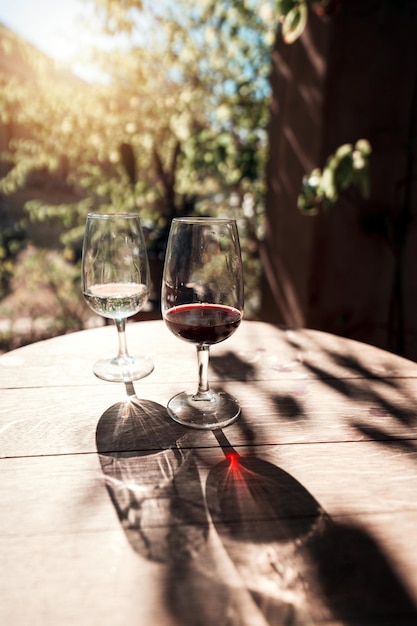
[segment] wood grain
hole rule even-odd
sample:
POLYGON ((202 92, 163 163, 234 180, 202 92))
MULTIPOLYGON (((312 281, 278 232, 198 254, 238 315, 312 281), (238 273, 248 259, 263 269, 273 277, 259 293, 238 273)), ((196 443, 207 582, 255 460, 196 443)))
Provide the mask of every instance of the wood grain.
POLYGON ((106 383, 95 378, 90 369, 95 357, 114 340, 114 326, 87 331, 34 344, 0 357, 0 500, 2 511, 0 518, 0 623, 15 626, 158 624, 170 626, 368 624, 405 626, 417 623, 417 498, 417 430, 416 425, 417 365, 378 349, 313 331, 291 331, 255 322, 244 323, 231 340, 213 347, 210 374, 211 384, 227 389, 240 399, 242 414, 235 423, 219 433, 194 431, 175 424, 166 413, 167 399, 184 388, 194 388, 196 381, 195 347, 172 337, 161 322, 141 322, 129 325, 130 344, 154 358, 155 372, 133 385, 106 383))

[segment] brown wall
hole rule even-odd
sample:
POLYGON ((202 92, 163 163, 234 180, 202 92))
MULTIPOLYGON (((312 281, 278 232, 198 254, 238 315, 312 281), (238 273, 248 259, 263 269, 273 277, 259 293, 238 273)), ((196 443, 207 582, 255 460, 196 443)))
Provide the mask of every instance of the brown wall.
POLYGON ((272 321, 294 325, 306 325, 364 341, 417 358, 417 306, 416 184, 415 157, 417 146, 414 126, 417 122, 417 18, 410 3, 388 4, 383 1, 344 1, 333 15, 319 18, 311 13, 307 29, 297 42, 286 46, 278 35, 273 56, 273 99, 270 132, 270 160, 268 173, 267 234, 264 250, 265 283, 262 316, 272 321), (365 201, 353 190, 344 195, 328 213, 317 218, 301 216, 296 205, 303 175, 319 165, 341 144, 362 138, 369 138, 373 150, 371 158, 371 197, 365 201))

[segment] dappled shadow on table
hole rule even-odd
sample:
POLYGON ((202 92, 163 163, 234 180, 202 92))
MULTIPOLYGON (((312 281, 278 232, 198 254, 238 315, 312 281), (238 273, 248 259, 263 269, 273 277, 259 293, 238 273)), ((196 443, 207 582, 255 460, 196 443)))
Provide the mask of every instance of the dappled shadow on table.
POLYGON ((361 624, 417 624, 417 610, 412 600, 400 582, 377 544, 364 529, 356 525, 331 519, 308 491, 290 475, 275 465, 253 456, 241 456, 227 444, 223 435, 217 437, 227 457, 211 469, 207 479, 206 493, 208 509, 223 545, 238 571, 241 579, 269 624, 303 624, 340 623, 352 625, 361 624))
POLYGON ((107 488, 132 548, 143 557, 166 566, 166 578, 163 596, 167 609, 181 626, 216 626, 268 624, 272 626, 310 626, 331 621, 335 624, 380 626, 387 624, 403 626, 417 623, 417 610, 377 544, 363 528, 331 519, 311 494, 288 473, 263 459, 241 454, 231 446, 222 431, 215 431, 218 446, 210 433, 193 432, 180 426, 167 417, 166 408, 156 403, 136 398, 131 391, 126 400, 111 407, 101 416, 97 428, 97 447, 107 488))
POLYGON ((229 351, 221 356, 218 356, 214 354, 210 356, 210 365, 217 375, 226 379, 232 380, 245 381, 253 380, 256 372, 256 369, 253 364, 247 362, 238 357, 235 353, 229 351))
MULTIPOLYGON (((353 432, 385 447, 406 452, 417 452, 415 440, 415 428, 417 424, 417 396, 410 392, 410 388, 406 386, 408 376, 389 375, 389 366, 382 366, 382 374, 376 373, 374 369, 366 364, 367 360, 372 361, 369 355, 363 360, 359 358, 341 354, 335 351, 327 350, 324 363, 303 361, 303 366, 308 375, 318 380, 325 386, 346 398, 355 402, 360 410, 360 416, 351 417, 349 425, 353 432), (342 368, 343 374, 334 375, 337 368, 342 368)), ((296 349, 300 348, 299 344, 292 342, 292 346, 296 349)), ((369 346, 364 345, 362 349, 367 350, 369 346)), ((369 348, 377 353, 377 349, 369 348)), ((392 355, 393 360, 398 358, 392 355)), ((301 408, 299 414, 303 413, 301 408)))

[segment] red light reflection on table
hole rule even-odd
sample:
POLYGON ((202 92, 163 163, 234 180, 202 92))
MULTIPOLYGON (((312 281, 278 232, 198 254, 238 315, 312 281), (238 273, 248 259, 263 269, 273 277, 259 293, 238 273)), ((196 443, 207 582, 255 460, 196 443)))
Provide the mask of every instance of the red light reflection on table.
POLYGON ((229 470, 231 471, 235 471, 239 468, 240 468, 238 460, 239 455, 235 452, 225 454, 227 460, 228 459, 230 462, 229 470))

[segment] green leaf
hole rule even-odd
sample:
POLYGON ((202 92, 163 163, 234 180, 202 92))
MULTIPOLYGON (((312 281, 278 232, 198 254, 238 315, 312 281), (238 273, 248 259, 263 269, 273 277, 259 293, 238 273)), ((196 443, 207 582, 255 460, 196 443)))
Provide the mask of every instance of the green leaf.
POLYGON ((369 141, 365 139, 361 139, 356 142, 355 146, 355 150, 358 150, 362 155, 366 157, 370 155, 372 150, 371 146, 369 141))
POLYGON ((369 142, 365 140, 359 140, 354 147, 350 144, 344 144, 338 147, 334 154, 329 157, 322 172, 316 168, 311 174, 303 179, 302 188, 297 203, 300 210, 311 215, 316 214, 320 209, 327 210, 336 202, 341 192, 354 185, 358 188, 361 195, 365 198, 369 196, 370 186, 368 159, 371 149, 369 142))
POLYGON ((306 27, 308 14, 307 6, 303 0, 299 4, 289 11, 282 21, 282 35, 285 43, 290 44, 297 40, 301 35, 306 27))
POLYGON ((327 198, 332 202, 336 202, 338 195, 333 169, 326 167, 323 171, 321 182, 319 187, 323 195, 327 198))
POLYGON ((286 16, 293 8, 297 6, 298 2, 298 0, 276 0, 276 4, 277 10, 279 16, 286 16))
POLYGON ((353 181, 354 177, 353 160, 352 153, 347 153, 344 157, 340 159, 337 167, 334 173, 335 179, 335 183, 338 189, 343 190, 348 188, 353 181))

